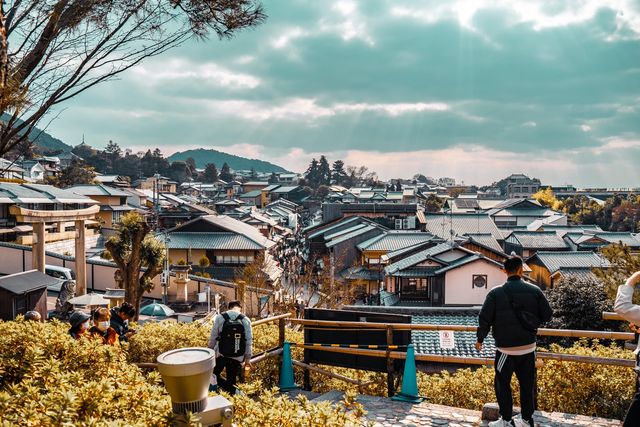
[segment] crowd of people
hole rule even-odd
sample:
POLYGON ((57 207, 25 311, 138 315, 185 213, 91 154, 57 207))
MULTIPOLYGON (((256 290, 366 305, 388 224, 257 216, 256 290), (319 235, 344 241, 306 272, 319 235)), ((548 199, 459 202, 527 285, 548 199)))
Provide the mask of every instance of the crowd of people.
POLYGON ((120 307, 115 307, 110 310, 104 307, 96 309, 90 314, 80 311, 74 311, 71 315, 69 320, 70 326, 68 332, 71 337, 75 339, 79 339, 85 337, 103 340, 103 344, 118 346, 122 341, 126 341, 136 332, 129 328, 129 320, 135 317, 136 311, 132 304, 124 302, 120 307))

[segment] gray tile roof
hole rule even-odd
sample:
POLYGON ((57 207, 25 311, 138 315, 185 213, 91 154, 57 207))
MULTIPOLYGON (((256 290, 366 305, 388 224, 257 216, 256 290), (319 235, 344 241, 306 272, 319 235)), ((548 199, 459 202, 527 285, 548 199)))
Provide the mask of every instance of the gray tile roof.
POLYGON ((384 234, 368 240, 356 246, 361 250, 378 251, 396 251, 402 249, 432 240, 434 237, 432 234, 423 232, 413 232, 389 231, 384 234))
POLYGON ((462 236, 469 234, 491 234, 495 239, 500 240, 503 238, 500 231, 492 219, 487 214, 463 213, 444 214, 438 213, 426 213, 426 230, 431 233, 447 241, 450 237, 450 230, 452 229, 455 235, 462 236))
POLYGON ((536 231, 515 231, 511 233, 511 238, 515 238, 522 248, 540 249, 568 249, 566 242, 553 231, 538 232, 536 231))
POLYGON ((326 247, 329 248, 334 246, 338 244, 353 238, 368 232, 375 230, 377 227, 373 225, 367 225, 364 227, 356 230, 346 234, 344 234, 334 239, 333 239, 326 243, 326 247))
POLYGON ((180 228, 197 221, 205 221, 210 223, 231 233, 242 235, 252 241, 264 248, 270 248, 275 245, 275 242, 265 237, 257 228, 238 220, 225 215, 205 215, 183 224, 170 230, 171 235, 177 232, 180 232, 180 228))
MULTIPOLYGON (((437 255, 451 250, 454 247, 448 242, 442 243, 435 246, 419 252, 385 267, 385 273, 389 275, 394 274, 437 255)), ((441 262, 443 265, 449 263, 441 262)))
POLYGON ((260 196, 261 194, 261 190, 255 190, 239 195, 238 197, 243 199, 246 198, 255 198, 260 196))
POLYGON ((474 234, 469 234, 465 235, 469 238, 469 240, 480 245, 491 249, 497 252, 502 253, 504 252, 502 248, 494 236, 488 233, 484 233, 479 234, 473 233, 474 234))
POLYGON ((594 235, 610 243, 622 243, 628 246, 633 247, 640 247, 640 238, 638 234, 634 234, 626 232, 599 232, 594 235))
MULTIPOLYGON (((493 358, 495 355, 495 343, 491 335, 487 336, 484 342, 482 351, 479 354, 474 347, 476 340, 476 332, 463 332, 455 331, 454 334, 455 349, 440 349, 439 331, 412 331, 411 337, 417 353, 422 354, 430 354, 451 356, 472 357, 488 357, 493 358)), ((417 315, 412 316, 412 324, 454 325, 478 326, 478 319, 477 314, 448 314, 441 314, 417 315)))
POLYGON ((171 249, 188 249, 231 250, 260 250, 264 248, 261 245, 243 235, 229 232, 220 233, 216 232, 206 233, 208 232, 172 232, 167 246, 171 249))
POLYGON ((120 189, 115 188, 107 186, 100 184, 94 185, 79 185, 71 187, 66 189, 80 195, 87 196, 107 196, 126 197, 130 195, 130 194, 120 189))
POLYGON ((528 260, 539 260, 552 274, 562 268, 586 268, 609 267, 610 265, 608 261, 595 253, 590 251, 566 252, 550 252, 540 251, 528 260))
POLYGON ((585 268, 562 268, 554 274, 558 274, 564 280, 586 280, 591 281, 600 282, 599 278, 589 269, 585 268))

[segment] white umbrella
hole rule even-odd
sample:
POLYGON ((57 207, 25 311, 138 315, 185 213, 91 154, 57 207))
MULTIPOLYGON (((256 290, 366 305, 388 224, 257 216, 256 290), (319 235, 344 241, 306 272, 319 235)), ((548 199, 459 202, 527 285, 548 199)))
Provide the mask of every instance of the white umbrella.
POLYGON ((104 298, 101 294, 90 293, 72 298, 68 302, 74 305, 97 306, 109 306, 109 300, 104 298))

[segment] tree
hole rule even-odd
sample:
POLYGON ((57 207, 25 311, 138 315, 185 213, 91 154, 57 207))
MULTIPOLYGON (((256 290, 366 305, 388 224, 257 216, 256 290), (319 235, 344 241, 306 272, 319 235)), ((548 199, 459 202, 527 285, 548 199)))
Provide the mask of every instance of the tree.
POLYGON ((259 302, 260 293, 265 293, 268 289, 268 278, 265 272, 266 266, 265 254, 261 251, 255 258, 253 262, 247 264, 238 270, 239 282, 243 284, 238 291, 238 298, 242 301, 243 305, 246 309, 247 314, 251 316, 259 315, 262 313, 253 313, 251 299, 252 293, 259 302), (250 301, 244 301, 248 295, 250 301))
POLYGON ((435 194, 431 193, 427 195, 425 202, 425 210, 430 213, 435 213, 440 212, 444 205, 444 201, 435 194))
POLYGON ((396 183, 395 190, 396 191, 402 191, 402 184, 400 179, 398 179, 396 183))
POLYGON ((563 206, 562 202, 555 197, 555 195, 550 187, 543 190, 541 189, 531 197, 536 200, 544 206, 548 207, 553 210, 560 211, 562 210, 563 206))
MULTIPOLYGON (((611 266, 605 269, 595 269, 594 274, 603 282, 606 293, 610 299, 614 299, 616 295, 618 286, 622 284, 635 272, 640 270, 640 255, 632 254, 628 246, 621 244, 614 244, 606 247, 601 250, 601 254, 608 260, 611 266)), ((640 302, 640 287, 636 287, 636 291, 634 294, 634 300, 636 303, 640 302)))
POLYGON ((93 183, 96 175, 93 168, 82 161, 75 159, 73 159, 68 167, 64 169, 58 177, 54 178, 54 182, 51 184, 64 188, 74 186, 74 185, 89 184, 93 183))
POLYGON ((550 328, 580 330, 603 330, 611 326, 609 322, 602 320, 603 311, 612 311, 612 301, 607 296, 603 282, 595 278, 583 277, 569 277, 561 279, 552 289, 546 291, 549 302, 554 311, 553 318, 548 325, 550 328))
POLYGON ((215 164, 213 163, 210 163, 206 164, 203 176, 203 181, 206 183, 213 183, 217 182, 219 178, 218 175, 218 171, 215 164))
POLYGON ((190 157, 186 159, 185 162, 188 167, 190 171, 190 175, 193 176, 197 174, 196 169, 196 163, 194 158, 192 157, 190 157))
POLYGON ((231 172, 229 165, 225 162, 223 165, 219 176, 221 180, 226 181, 224 182, 229 182, 234 180, 234 176, 231 172))
POLYGON ((162 243, 150 234, 150 227, 141 215, 135 212, 130 212, 123 217, 118 227, 118 233, 107 241, 105 246, 111 255, 118 268, 125 293, 125 301, 133 304, 138 314, 143 294, 153 289, 154 285, 152 281, 162 270, 165 257, 165 249, 162 243), (142 267, 146 268, 145 272, 140 271, 142 267))
POLYGON ((308 185, 313 188, 317 188, 319 186, 321 179, 319 168, 319 164, 317 160, 313 158, 309 165, 308 169, 305 173, 305 178, 308 185))
POLYGON ((318 177, 319 179, 318 184, 323 185, 330 185, 331 176, 331 172, 329 164, 325 156, 323 154, 320 158, 318 165, 318 177))
POLYGON ((205 38, 214 33, 221 38, 230 38, 240 30, 258 25, 264 21, 265 15, 260 0, 86 0, 82 1, 60 0, 13 0, 0 2, 0 105, 0 117, 8 117, 0 126, 0 157, 25 139, 43 117, 53 108, 98 84, 116 78, 122 73, 150 57, 159 55, 191 38, 205 38))
POLYGON ((191 171, 188 165, 183 161, 174 161, 169 168, 168 175, 171 179, 181 183, 188 181, 191 177, 191 171))
POLYGON ((275 172, 272 172, 272 173, 268 181, 269 184, 276 184, 278 181, 278 177, 275 172))
POLYGON ((343 160, 336 160, 332 166, 332 170, 331 177, 335 184, 339 185, 343 185, 347 177, 347 174, 345 170, 345 166, 343 160))
POLYGON ((330 191, 330 187, 325 185, 320 185, 316 191, 316 198, 319 200, 323 200, 329 195, 330 191))
POLYGON ((257 171, 256 171, 255 167, 252 167, 250 171, 250 179, 252 180, 256 180, 258 177, 257 171))

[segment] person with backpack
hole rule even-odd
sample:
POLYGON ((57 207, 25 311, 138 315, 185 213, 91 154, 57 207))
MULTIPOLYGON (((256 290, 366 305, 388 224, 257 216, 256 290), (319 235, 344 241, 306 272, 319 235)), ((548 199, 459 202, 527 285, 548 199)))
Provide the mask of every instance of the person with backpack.
MULTIPOLYGON (((640 283, 640 270, 631 275, 624 284, 618 287, 617 295, 614 306, 615 312, 633 325, 640 325, 640 306, 632 302, 636 285, 640 283)), ((638 373, 640 368, 640 351, 636 351, 636 392, 628 410, 623 423, 623 427, 630 427, 640 425, 640 376, 638 373)), ((640 349, 640 339, 637 345, 637 350, 640 349)))
POLYGON ((497 348, 495 358, 495 378, 494 385, 501 418, 488 424, 491 427, 505 427, 510 426, 523 427, 527 426, 534 427, 533 415, 534 411, 535 365, 536 336, 538 327, 551 319, 553 312, 544 294, 540 288, 523 280, 523 261, 519 256, 511 255, 504 263, 504 269, 508 276, 507 282, 492 289, 487 295, 479 316, 479 326, 477 332, 476 350, 481 351, 484 340, 491 329, 497 348), (512 417, 513 401, 511 386, 511 378, 515 372, 520 386, 521 417, 512 417))
POLYGON ((215 319, 208 345, 216 351, 216 362, 213 374, 215 375, 218 386, 232 395, 236 393, 236 385, 241 369, 251 369, 250 361, 252 353, 252 332, 250 320, 242 312, 242 304, 238 301, 230 301, 228 305, 228 311, 217 315, 215 319), (226 380, 221 377, 221 372, 226 369, 226 380))

